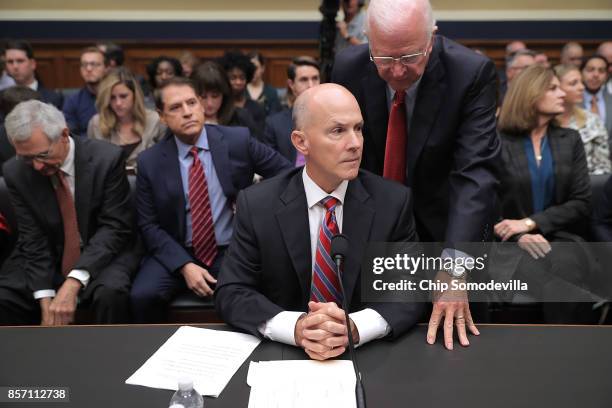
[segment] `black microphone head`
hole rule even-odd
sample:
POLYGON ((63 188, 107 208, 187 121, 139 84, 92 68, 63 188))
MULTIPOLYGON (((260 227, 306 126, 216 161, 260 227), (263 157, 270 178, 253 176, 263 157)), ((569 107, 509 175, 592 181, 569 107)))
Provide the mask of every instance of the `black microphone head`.
POLYGON ((349 249, 349 241, 345 234, 339 234, 332 237, 331 242, 331 255, 333 259, 339 256, 345 258, 348 253, 349 249))

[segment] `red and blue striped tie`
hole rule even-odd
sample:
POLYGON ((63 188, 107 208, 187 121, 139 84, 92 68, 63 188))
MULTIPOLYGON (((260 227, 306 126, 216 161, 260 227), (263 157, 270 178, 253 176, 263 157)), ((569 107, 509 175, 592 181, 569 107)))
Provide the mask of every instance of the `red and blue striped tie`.
POLYGON ((189 199, 191 211, 192 223, 192 244, 195 255, 207 268, 211 266, 217 254, 217 247, 210 201, 206 176, 201 162, 198 156, 198 148, 193 146, 190 152, 193 156, 193 163, 189 170, 189 199))
POLYGON ((339 230, 335 214, 335 209, 338 203, 336 198, 329 196, 319 202, 327 209, 322 225, 319 231, 319 235, 317 243, 315 261, 312 277, 311 294, 310 299, 319 302, 335 302, 342 308, 342 298, 339 281, 336 272, 335 262, 332 259, 330 254, 332 237, 339 234, 339 230))

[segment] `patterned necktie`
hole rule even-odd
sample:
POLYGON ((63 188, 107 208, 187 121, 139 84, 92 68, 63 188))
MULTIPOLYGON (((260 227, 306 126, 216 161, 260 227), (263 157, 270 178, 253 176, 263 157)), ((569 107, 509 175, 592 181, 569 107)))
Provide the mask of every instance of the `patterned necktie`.
POLYGON ((389 118, 386 142, 383 177, 392 180, 397 181, 403 184, 405 180, 406 168, 406 153, 407 133, 405 95, 405 90, 396 90, 392 105, 389 118))
POLYGON ((595 114, 599 116, 600 112, 599 111, 598 100, 597 95, 592 95, 590 111, 595 114))
POLYGON ((63 224, 64 236, 64 242, 61 271, 64 276, 67 276, 79 259, 80 253, 80 236, 78 227, 76 210, 74 200, 67 181, 63 172, 59 169, 56 174, 57 184, 55 190, 56 197, 58 202, 63 224))
POLYGON ((331 248, 331 238, 335 235, 339 234, 339 229, 336 220, 335 211, 338 201, 336 198, 329 196, 319 202, 327 209, 322 225, 319 230, 319 235, 317 243, 315 261, 312 277, 311 292, 310 300, 321 302, 335 302, 342 308, 342 296, 335 263, 332 259, 330 254, 331 248))
POLYGON ((203 264, 209 267, 211 266, 217 254, 217 247, 207 182, 203 167, 198 156, 198 148, 193 146, 190 151, 193 156, 193 162, 189 170, 189 199, 192 221, 192 244, 195 255, 203 264))

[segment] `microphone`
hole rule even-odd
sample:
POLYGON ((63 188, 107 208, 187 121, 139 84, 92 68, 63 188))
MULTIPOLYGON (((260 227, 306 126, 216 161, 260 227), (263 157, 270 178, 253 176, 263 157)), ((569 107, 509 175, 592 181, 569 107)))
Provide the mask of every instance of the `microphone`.
POLYGON ((361 379, 361 374, 358 367, 355 353, 355 349, 350 324, 348 309, 348 302, 344 288, 341 272, 343 269, 343 263, 349 250, 349 242, 347 237, 343 234, 339 234, 332 237, 331 242, 331 255, 335 262, 339 282, 343 300, 343 307, 345 314, 345 323, 347 328, 350 358, 353 364, 356 377, 356 386, 355 390, 356 398, 356 404, 357 408, 366 408, 366 404, 365 393, 361 379))

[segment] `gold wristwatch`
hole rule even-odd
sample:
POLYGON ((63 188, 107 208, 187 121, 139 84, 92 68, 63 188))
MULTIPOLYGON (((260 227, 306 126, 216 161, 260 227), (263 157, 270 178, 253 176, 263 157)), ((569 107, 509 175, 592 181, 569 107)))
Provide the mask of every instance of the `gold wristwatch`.
POLYGON ((530 218, 526 218, 525 217, 524 222, 528 230, 528 232, 534 230, 536 226, 535 222, 530 218))

